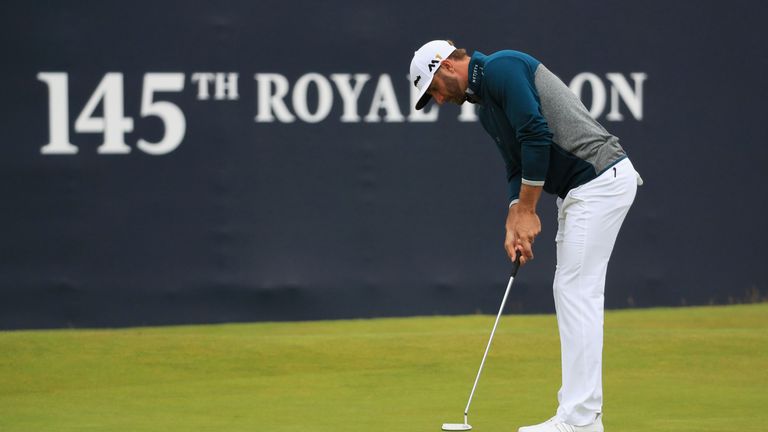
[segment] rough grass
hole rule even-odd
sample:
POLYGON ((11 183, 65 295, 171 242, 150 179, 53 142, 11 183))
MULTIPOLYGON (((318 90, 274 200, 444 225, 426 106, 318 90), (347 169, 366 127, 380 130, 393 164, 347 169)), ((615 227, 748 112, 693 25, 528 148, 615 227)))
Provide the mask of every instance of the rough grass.
MULTIPOLYGON (((270 323, 105 330, 77 330, 0 332, 0 431, 362 431, 438 431, 442 422, 459 422, 494 316, 473 316, 288 323, 270 323)), ((607 313, 604 385, 606 430, 610 431, 765 431, 768 415, 768 304, 736 306, 616 311, 607 313)), ((503 317, 470 413, 470 422, 477 431, 514 431, 520 425, 541 421, 553 415, 559 383, 559 345, 554 316, 507 316, 503 317)))

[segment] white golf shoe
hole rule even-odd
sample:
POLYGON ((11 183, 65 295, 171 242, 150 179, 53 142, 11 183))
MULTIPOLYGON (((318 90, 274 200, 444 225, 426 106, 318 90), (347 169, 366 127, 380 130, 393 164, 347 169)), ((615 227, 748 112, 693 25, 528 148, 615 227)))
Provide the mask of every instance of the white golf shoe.
POLYGON ((602 414, 598 414, 598 415, 594 422, 590 424, 582 426, 575 426, 560 421, 555 417, 552 418, 540 424, 529 426, 519 428, 518 432, 604 432, 602 421, 602 414))

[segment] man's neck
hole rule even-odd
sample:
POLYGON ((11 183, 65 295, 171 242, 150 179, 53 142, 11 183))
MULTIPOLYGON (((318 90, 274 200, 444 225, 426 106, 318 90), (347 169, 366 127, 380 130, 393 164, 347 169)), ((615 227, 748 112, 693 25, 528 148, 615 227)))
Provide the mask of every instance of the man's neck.
POLYGON ((461 60, 456 62, 456 70, 459 77, 459 82, 462 87, 462 91, 466 91, 468 87, 469 81, 468 82, 469 70, 468 72, 469 67, 470 57, 466 57, 461 60))

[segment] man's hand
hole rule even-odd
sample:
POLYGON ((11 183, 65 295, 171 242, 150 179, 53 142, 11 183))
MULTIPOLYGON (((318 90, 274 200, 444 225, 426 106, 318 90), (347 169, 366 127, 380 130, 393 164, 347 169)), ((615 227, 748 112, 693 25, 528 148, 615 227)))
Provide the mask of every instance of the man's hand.
POLYGON ((536 236, 541 232, 541 226, 539 218, 534 211, 526 211, 517 205, 513 205, 509 210, 506 225, 506 231, 505 248, 510 259, 515 261, 517 249, 521 252, 521 265, 534 258, 532 250, 532 245, 536 236))
POLYGON ((541 225, 540 220, 535 210, 538 199, 541 192, 541 187, 535 187, 523 185, 521 189, 520 200, 509 208, 506 224, 506 231, 505 248, 508 255, 513 262, 516 257, 516 251, 520 250, 521 254, 520 264, 523 265, 528 261, 533 259, 532 245, 536 237, 541 231, 541 225))

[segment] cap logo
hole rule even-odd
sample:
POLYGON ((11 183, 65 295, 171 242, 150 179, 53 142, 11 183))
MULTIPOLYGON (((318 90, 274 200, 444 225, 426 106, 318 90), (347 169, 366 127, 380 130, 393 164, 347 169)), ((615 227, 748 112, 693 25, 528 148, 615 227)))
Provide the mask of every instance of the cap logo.
POLYGON ((434 68, 441 62, 438 60, 433 60, 429 63, 431 64, 428 64, 429 72, 432 72, 433 68, 434 68))
POLYGON ((414 86, 418 87, 418 82, 420 81, 421 77, 419 74, 414 82, 414 86))

